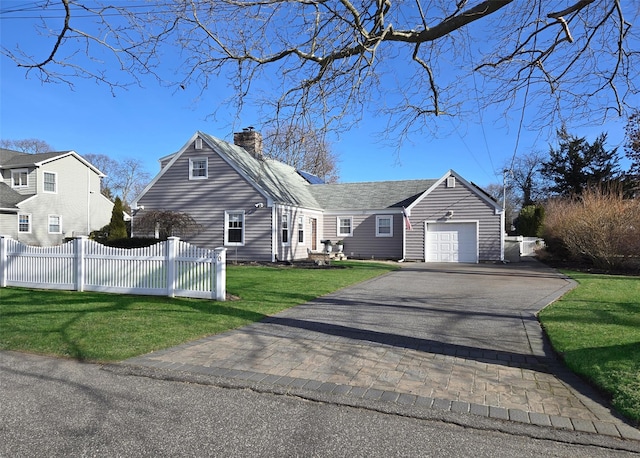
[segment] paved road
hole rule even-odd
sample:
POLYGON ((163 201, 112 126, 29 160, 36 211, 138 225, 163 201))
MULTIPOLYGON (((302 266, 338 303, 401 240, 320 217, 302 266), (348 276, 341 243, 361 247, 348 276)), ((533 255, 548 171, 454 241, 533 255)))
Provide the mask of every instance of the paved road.
POLYGON ((323 399, 356 404, 361 401, 379 401, 410 408, 437 409, 526 424, 640 440, 640 432, 616 417, 594 391, 564 369, 546 343, 534 313, 572 288, 574 284, 554 270, 533 261, 516 264, 407 264, 401 270, 337 292, 243 328, 130 360, 124 362, 134 373, 136 367, 156 368, 181 373, 206 375, 264 391, 284 391, 312 399, 322 395, 323 399))
POLYGON ((396 415, 377 411, 374 407, 356 408, 240 389, 224 389, 193 378, 188 383, 151 378, 153 372, 164 372, 168 379, 170 372, 155 370, 133 376, 126 374, 123 366, 102 366, 10 352, 0 352, 0 456, 15 458, 30 457, 160 457, 165 456, 198 457, 208 456, 231 457, 261 456, 266 457, 308 456, 347 457, 429 456, 492 457, 586 456, 595 458, 639 456, 640 442, 556 430, 546 439, 528 433, 524 425, 508 434, 494 431, 478 416, 476 424, 463 423, 468 416, 442 412, 442 418, 396 415), (464 427, 454 424, 461 421, 464 427))

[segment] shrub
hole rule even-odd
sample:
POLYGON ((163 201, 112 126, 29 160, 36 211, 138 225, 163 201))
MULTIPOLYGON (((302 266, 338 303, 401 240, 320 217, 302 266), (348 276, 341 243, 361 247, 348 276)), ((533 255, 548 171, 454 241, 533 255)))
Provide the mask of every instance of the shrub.
POLYGON ((597 268, 616 269, 640 261, 640 200, 636 199, 631 200, 622 198, 622 194, 617 192, 606 192, 599 190, 586 190, 579 199, 558 199, 547 203, 543 234, 548 251, 561 258, 586 259, 592 262, 597 268))

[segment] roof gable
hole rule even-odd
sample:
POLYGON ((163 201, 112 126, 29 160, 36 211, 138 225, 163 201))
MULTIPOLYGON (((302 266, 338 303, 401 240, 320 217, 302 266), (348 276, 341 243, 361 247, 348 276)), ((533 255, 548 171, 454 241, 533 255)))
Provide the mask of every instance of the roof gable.
POLYGON ((86 166, 93 170, 97 174, 102 177, 106 176, 100 170, 72 150, 59 152, 35 153, 24 153, 10 150, 0 149, 0 168, 8 169, 32 167, 39 167, 49 162, 71 156, 75 158, 86 166))
POLYGON ((173 165, 184 153, 193 142, 199 137, 252 186, 272 202, 281 204, 313 208, 320 208, 309 190, 307 181, 299 175, 293 167, 270 158, 257 159, 243 148, 225 141, 201 132, 196 132, 176 154, 165 156, 165 159, 172 158, 133 202, 137 202, 173 165))
POLYGON ((447 178, 453 177, 465 186, 481 200, 488 204, 489 206, 493 207, 495 212, 498 213, 502 211, 501 205, 495 201, 485 192, 476 185, 468 181, 452 169, 447 172, 441 178, 435 181, 430 188, 426 190, 423 194, 413 201, 407 208, 409 211, 443 183, 447 178))

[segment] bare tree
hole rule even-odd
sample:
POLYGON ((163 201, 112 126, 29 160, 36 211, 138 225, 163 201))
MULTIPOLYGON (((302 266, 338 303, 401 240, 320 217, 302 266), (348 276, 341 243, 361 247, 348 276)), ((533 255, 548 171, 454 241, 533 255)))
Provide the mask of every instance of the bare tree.
POLYGON ((322 133, 312 129, 293 125, 289 125, 285 128, 270 131, 265 134, 265 155, 281 161, 303 171, 308 172, 321 178, 326 182, 335 182, 339 179, 338 158, 331 150, 329 145, 322 133))
POLYGON ((543 177, 541 171, 543 164, 548 158, 548 154, 537 151, 533 151, 524 155, 514 157, 514 160, 504 168, 509 171, 509 177, 512 182, 512 187, 515 193, 518 197, 518 205, 522 207, 532 205, 538 202, 543 198, 545 191, 545 186, 543 177))
POLYGON ((38 153, 43 153, 53 151, 53 149, 46 141, 33 138, 21 139, 16 140, 8 139, 4 139, 0 140, 0 147, 7 149, 33 154, 38 153))
MULTIPOLYGON (((632 24, 639 14, 637 1, 603 0, 578 0, 554 2, 539 0, 417 0, 413 3, 396 0, 248 0, 181 0, 129 5, 96 1, 94 7, 81 0, 53 0, 43 3, 38 14, 42 33, 51 35, 50 47, 37 54, 23 49, 2 47, 2 53, 28 72, 35 72, 41 80, 72 83, 79 77, 90 78, 114 88, 142 82, 140 78, 149 74, 178 87, 197 86, 204 92, 223 78, 231 78, 239 111, 246 100, 259 100, 271 116, 267 121, 313 119, 322 127, 347 128, 360 119, 364 107, 390 114, 390 125, 405 132, 428 124, 431 115, 458 115, 472 104, 498 103, 506 109, 537 104, 539 112, 531 117, 552 126, 559 117, 586 120, 624 114, 630 99, 638 93, 640 58, 637 33, 632 24), (182 60, 169 72, 162 58, 168 46, 175 46, 182 60), (120 72, 116 75, 106 70, 105 62, 120 72), (179 75, 172 82, 164 79, 171 74, 179 75)), ((30 38, 27 32, 21 38, 26 44, 30 38)))
POLYGON ((505 205, 505 215, 504 228, 505 232, 510 232, 520 209, 517 195, 514 193, 514 189, 512 185, 508 183, 505 185, 496 183, 492 183, 483 188, 495 201, 500 203, 500 205, 505 205))
POLYGON ((150 175, 145 169, 141 159, 126 158, 120 162, 103 154, 87 154, 83 157, 106 175, 101 184, 101 190, 102 194, 111 199, 118 195, 121 199, 126 210, 130 212, 130 207, 131 199, 141 192, 148 183, 150 179, 150 175))

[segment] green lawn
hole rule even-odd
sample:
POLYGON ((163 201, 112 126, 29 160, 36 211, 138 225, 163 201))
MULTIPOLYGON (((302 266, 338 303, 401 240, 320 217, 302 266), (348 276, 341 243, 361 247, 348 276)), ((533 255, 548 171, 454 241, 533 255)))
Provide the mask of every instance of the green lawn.
POLYGON ((567 271, 566 273, 578 282, 579 286, 555 303, 540 312, 540 320, 554 347, 563 357, 568 367, 588 380, 610 396, 613 404, 619 412, 636 422, 640 423, 640 277, 601 275, 567 271))
POLYGON ((387 272, 395 268, 392 264, 356 262, 347 261, 333 264, 346 267, 338 269, 309 269, 243 266, 229 266, 227 273, 227 292, 241 299, 223 302, 193 299, 105 294, 100 293, 0 288, 0 349, 25 351, 43 354, 63 356, 90 361, 117 361, 241 326, 347 286, 387 272))

